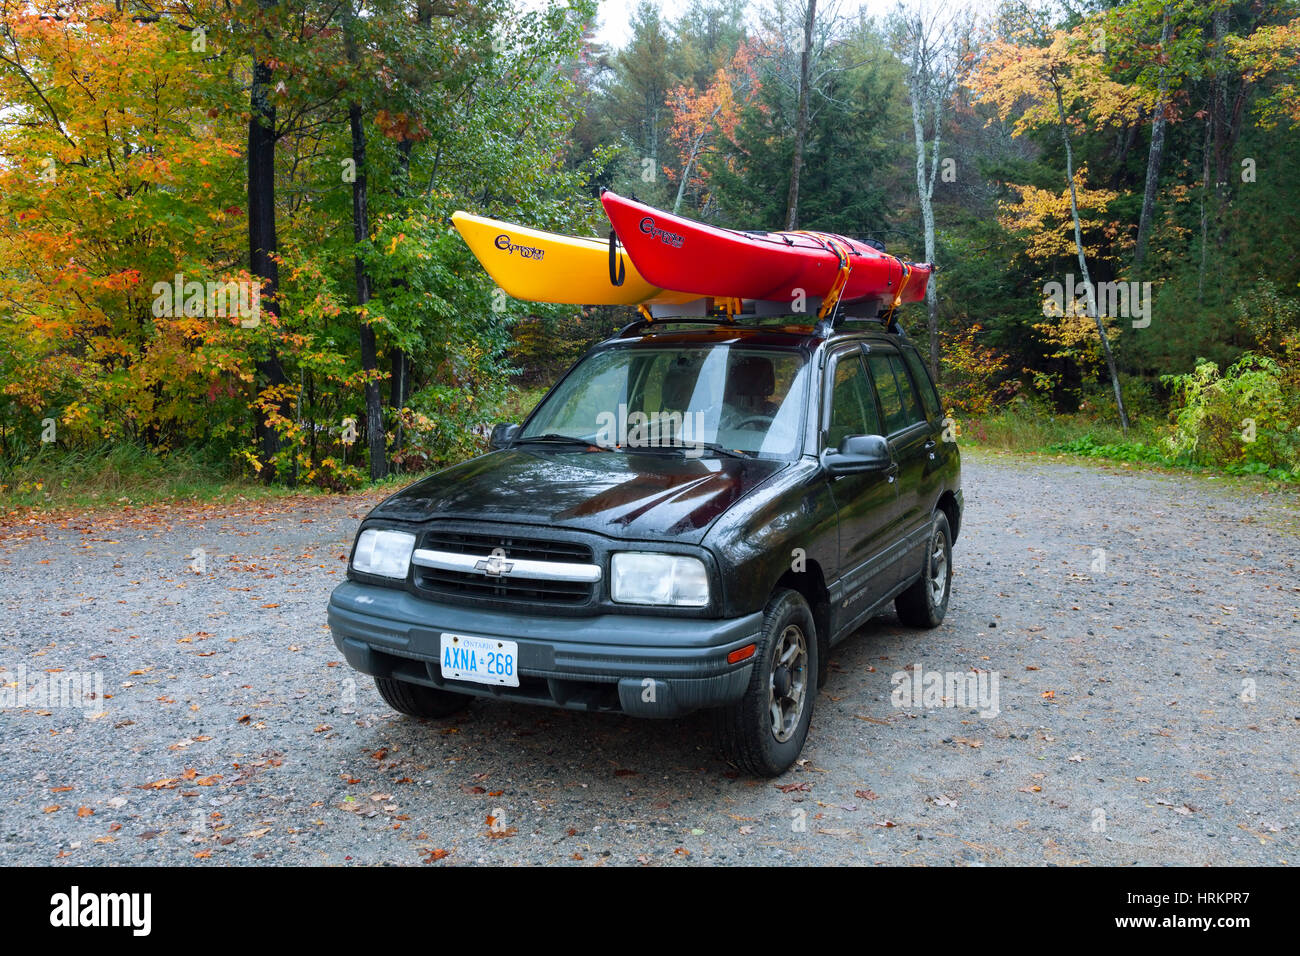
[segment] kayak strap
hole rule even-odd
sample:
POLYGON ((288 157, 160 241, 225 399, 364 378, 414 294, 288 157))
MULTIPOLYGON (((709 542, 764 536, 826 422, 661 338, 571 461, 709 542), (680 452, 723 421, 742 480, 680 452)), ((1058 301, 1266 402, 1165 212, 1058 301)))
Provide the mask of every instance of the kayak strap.
POLYGON ((615 287, 623 286, 626 276, 625 266, 617 250, 617 236, 615 231, 611 230, 609 237, 609 277, 611 284, 615 287))
POLYGON ((903 272, 903 276, 898 291, 895 296, 886 317, 886 327, 892 325, 895 311, 901 302, 903 293, 909 283, 913 271, 907 262, 900 262, 903 272))
POLYGON ((806 236, 828 251, 833 252, 838 258, 840 265, 838 274, 823 299, 817 314, 818 321, 824 320, 836 307, 848 280, 851 269, 849 257, 849 249, 846 244, 834 235, 806 230, 793 230, 794 234, 806 236))
POLYGON ((829 290, 823 298, 822 304, 818 312, 819 321, 824 319, 837 305, 847 283, 851 270, 848 250, 842 242, 830 236, 822 237, 836 254, 840 263, 839 271, 829 290))
POLYGON ((654 317, 650 309, 645 304, 640 304, 636 307, 638 312, 648 323, 654 321, 654 317))

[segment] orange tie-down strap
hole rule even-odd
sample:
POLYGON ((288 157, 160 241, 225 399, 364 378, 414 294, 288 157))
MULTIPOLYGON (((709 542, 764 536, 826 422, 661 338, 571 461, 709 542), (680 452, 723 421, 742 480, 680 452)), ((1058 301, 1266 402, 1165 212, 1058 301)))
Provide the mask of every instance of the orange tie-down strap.
POLYGON ((901 302, 903 293, 909 283, 913 271, 909 264, 900 260, 903 271, 903 276, 897 293, 894 298, 887 317, 887 326, 893 319, 894 313, 901 302))
POLYGON ((835 253, 840 263, 839 271, 829 290, 824 296, 817 315, 819 321, 834 309, 847 283, 851 269, 848 248, 834 236, 805 230, 796 230, 796 234, 808 236, 821 244, 830 251, 835 253))

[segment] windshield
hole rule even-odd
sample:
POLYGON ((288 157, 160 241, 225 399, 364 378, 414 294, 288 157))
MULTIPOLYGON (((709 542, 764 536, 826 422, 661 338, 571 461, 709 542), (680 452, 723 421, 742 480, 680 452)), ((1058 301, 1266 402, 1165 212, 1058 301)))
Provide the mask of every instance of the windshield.
POLYGON ((618 347, 601 350, 582 361, 538 408, 516 441, 573 439, 608 448, 681 448, 688 454, 723 452, 785 458, 797 456, 805 406, 808 358, 802 351, 719 345, 656 347, 618 347))

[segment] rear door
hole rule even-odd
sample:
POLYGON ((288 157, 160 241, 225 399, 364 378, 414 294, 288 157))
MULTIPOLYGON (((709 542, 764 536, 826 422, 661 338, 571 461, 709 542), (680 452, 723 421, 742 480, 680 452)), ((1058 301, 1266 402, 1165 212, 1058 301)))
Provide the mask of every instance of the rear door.
MULTIPOLYGON (((897 580, 897 554, 890 551, 892 537, 889 530, 897 510, 896 468, 885 471, 837 475, 828 478, 838 517, 840 589, 831 591, 839 622, 847 621, 885 595, 897 580)), ((883 434, 876 401, 863 364, 861 346, 856 344, 833 354, 828 366, 820 449, 838 448, 845 436, 883 434)))
POLYGON ((914 570, 911 559, 926 540, 933 505, 937 498, 939 479, 935 451, 939 435, 939 423, 930 421, 918 390, 900 353, 891 347, 872 343, 866 358, 889 444, 899 469, 898 482, 898 508, 895 521, 887 533, 891 541, 899 543, 907 556, 899 568, 899 579, 914 570))

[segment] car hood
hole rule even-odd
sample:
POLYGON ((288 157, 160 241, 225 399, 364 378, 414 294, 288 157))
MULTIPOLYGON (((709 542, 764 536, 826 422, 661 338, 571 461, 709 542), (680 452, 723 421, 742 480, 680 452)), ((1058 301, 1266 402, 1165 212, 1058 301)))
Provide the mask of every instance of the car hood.
POLYGON ((694 459, 675 454, 543 449, 498 450, 436 473, 387 498, 371 512, 371 517, 418 522, 431 518, 492 520, 534 525, 559 526, 636 539, 667 537, 698 543, 711 522, 750 491, 790 464, 781 460, 704 457, 694 459))

